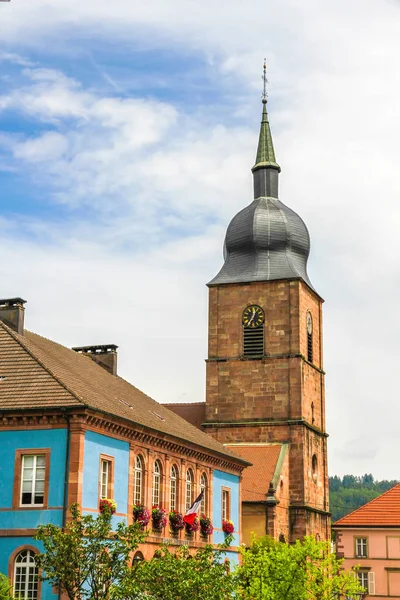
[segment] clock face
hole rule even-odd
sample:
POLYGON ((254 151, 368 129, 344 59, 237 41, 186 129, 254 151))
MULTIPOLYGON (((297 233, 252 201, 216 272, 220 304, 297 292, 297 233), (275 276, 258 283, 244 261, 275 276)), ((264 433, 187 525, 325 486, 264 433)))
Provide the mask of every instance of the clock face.
POLYGON ((307 330, 308 334, 312 335, 312 317, 310 313, 308 311, 307 316, 307 330))
POLYGON ((246 327, 253 328, 258 327, 262 325, 264 321, 264 311, 260 307, 255 305, 251 305, 244 310, 243 315, 243 325, 246 327))

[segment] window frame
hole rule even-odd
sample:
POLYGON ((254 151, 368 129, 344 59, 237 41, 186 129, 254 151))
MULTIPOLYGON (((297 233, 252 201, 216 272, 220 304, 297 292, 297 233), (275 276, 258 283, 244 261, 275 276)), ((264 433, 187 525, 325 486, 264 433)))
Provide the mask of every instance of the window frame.
POLYGON ((185 514, 190 507, 193 503, 194 499, 194 485, 195 481, 193 468, 189 467, 186 471, 185 486, 185 514), (189 473, 191 473, 190 481, 188 478, 189 473), (190 498, 190 502, 188 504, 188 502, 189 497, 190 498), (188 484, 190 484, 190 490, 188 485, 188 484), (188 493, 189 490, 189 495, 188 493))
POLYGON ((231 520, 231 488, 230 488, 223 486, 221 489, 221 520, 227 520, 227 521, 231 520), (225 502, 225 497, 227 500, 227 502, 225 502))
POLYGON ((265 356, 265 340, 266 334, 265 330, 266 326, 265 311, 260 305, 247 305, 242 312, 242 356, 245 358, 250 360, 255 359, 259 359, 265 356), (245 314, 248 309, 253 307, 261 311, 262 317, 262 321, 260 325, 256 327, 251 327, 244 322, 245 314), (253 350, 255 346, 256 350, 253 350))
POLYGON ((135 456, 134 463, 134 467, 133 490, 133 505, 140 505, 144 503, 144 479, 145 475, 144 460, 142 455, 139 454, 135 456), (137 502, 137 474, 140 473, 140 481, 139 502, 137 502), (136 465, 136 460, 140 460, 140 470, 136 465))
POLYGON ((170 495, 169 499, 170 507, 170 511, 177 510, 179 503, 179 472, 178 468, 176 464, 172 464, 170 470, 170 495), (173 477, 173 470, 176 473, 173 477), (172 482, 175 482, 173 487, 172 482), (174 491, 173 489, 174 486, 174 491))
POLYGON ((369 549, 368 536, 354 536, 354 554, 355 558, 368 558, 369 554, 369 549), (358 551, 358 544, 359 540, 365 540, 365 554, 359 554, 358 551))
POLYGON ((306 323, 307 345, 307 361, 312 364, 314 363, 314 343, 313 345, 314 340, 313 336, 314 330, 312 313, 309 309, 306 314, 306 323), (309 325, 308 327, 309 319, 311 324, 311 333, 309 330, 309 325))
POLYGON ((365 589, 364 593, 368 596, 369 595, 375 595, 375 589, 374 573, 368 568, 360 568, 355 574, 360 585, 365 589), (362 582, 363 579, 365 583, 362 582))
POLYGON ((204 491, 203 498, 201 502, 200 509, 200 513, 202 514, 206 514, 207 516, 208 506, 208 478, 206 473, 202 471, 200 478, 199 488, 200 492, 200 494, 203 489, 204 491), (204 482, 203 484, 203 480, 204 478, 204 482))
POLYGON ((162 477, 163 469, 161 461, 158 459, 156 459, 153 464, 152 481, 151 495, 152 503, 152 507, 155 506, 161 507, 162 501, 162 477), (158 467, 158 472, 156 472, 156 464, 158 467), (157 499, 155 494, 157 488, 157 499))
POLYGON ((14 483, 12 505, 12 510, 42 510, 48 508, 48 501, 50 477, 50 448, 30 448, 26 449, 17 449, 15 455, 14 478, 14 483), (22 475, 23 459, 24 456, 33 456, 45 455, 45 472, 44 485, 43 504, 22 504, 22 483, 23 479, 22 475))
MULTIPOLYGON (((29 545, 24 545, 15 549, 12 553, 9 558, 8 569, 8 576, 12 584, 13 588, 15 588, 16 562, 16 560, 21 553, 25 551, 29 551, 35 556, 39 554, 39 550, 33 546, 29 545)), ((37 582, 36 580, 37 588, 37 594, 35 600, 39 600, 41 598, 42 584, 40 577, 41 573, 41 569, 37 566, 37 582)), ((21 600, 25 600, 22 597, 21 600)))
POLYGON ((114 500, 114 471, 115 473, 114 464, 114 457, 109 455, 104 454, 100 454, 99 461, 99 466, 98 489, 98 497, 99 501, 105 498, 114 500), (102 467, 103 463, 108 463, 107 492, 107 496, 102 496, 102 484, 103 486, 102 477, 102 467))

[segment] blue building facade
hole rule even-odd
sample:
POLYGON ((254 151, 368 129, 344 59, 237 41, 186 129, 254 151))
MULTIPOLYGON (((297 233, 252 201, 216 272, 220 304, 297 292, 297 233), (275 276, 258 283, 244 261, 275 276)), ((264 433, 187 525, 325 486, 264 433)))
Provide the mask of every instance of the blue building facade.
POLYGON ((76 501, 85 514, 98 514, 101 500, 106 498, 116 501, 115 523, 123 518, 128 524, 134 521, 134 506, 142 506, 150 510, 155 504, 168 512, 174 510, 184 514, 203 490, 203 498, 199 511, 212 519, 215 528, 211 538, 202 537, 201 532, 173 531, 168 523, 159 531, 153 531, 151 521, 147 526, 148 538, 138 549, 137 558, 151 558, 163 540, 178 545, 185 544, 194 550, 209 541, 218 543, 224 540, 223 519, 234 522, 234 541, 226 558, 237 563, 237 553, 240 542, 240 475, 246 463, 223 446, 138 390, 90 358, 30 333, 19 333, 3 323, 0 302, 0 362, 2 366, 0 389, 0 408, 2 415, 0 426, 0 572, 8 574, 16 592, 24 600, 50 600, 61 596, 48 582, 40 582, 34 557, 44 549, 34 538, 37 527, 49 523, 62 527, 69 518, 68 507, 76 501))

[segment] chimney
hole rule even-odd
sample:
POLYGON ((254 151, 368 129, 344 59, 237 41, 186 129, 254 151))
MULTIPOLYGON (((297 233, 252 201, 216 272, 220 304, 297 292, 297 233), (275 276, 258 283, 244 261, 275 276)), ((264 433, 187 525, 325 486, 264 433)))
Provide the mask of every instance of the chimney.
POLYGON ((74 347, 72 348, 75 352, 89 356, 91 359, 113 375, 117 375, 117 350, 118 346, 113 344, 109 344, 107 345, 98 345, 79 347, 74 347))
POLYGON ((25 313, 24 304, 27 302, 21 298, 14 298, 10 299, 4 299, 0 300, 0 320, 4 322, 8 326, 22 336, 24 333, 24 311, 25 313))

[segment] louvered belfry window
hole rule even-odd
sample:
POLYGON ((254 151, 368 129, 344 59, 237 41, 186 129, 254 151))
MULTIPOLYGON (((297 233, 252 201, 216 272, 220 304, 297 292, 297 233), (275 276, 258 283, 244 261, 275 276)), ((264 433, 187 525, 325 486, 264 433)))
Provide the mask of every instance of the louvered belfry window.
POLYGON ((307 359, 311 364, 313 361, 313 326, 312 317, 310 312, 307 312, 307 359))
POLYGON ((243 312, 242 322, 243 326, 243 355, 249 357, 260 357, 264 355, 264 311, 260 306, 252 305, 246 308, 243 312))

